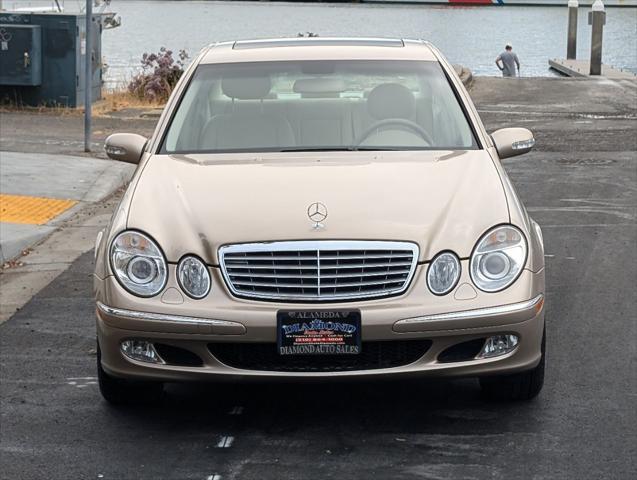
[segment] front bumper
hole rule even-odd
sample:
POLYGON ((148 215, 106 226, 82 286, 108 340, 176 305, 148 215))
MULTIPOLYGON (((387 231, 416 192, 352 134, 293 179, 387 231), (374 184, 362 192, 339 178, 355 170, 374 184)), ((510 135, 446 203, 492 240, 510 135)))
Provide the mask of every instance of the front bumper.
MULTIPOLYGON (((434 297, 418 285, 424 282, 424 269, 420 267, 408 292, 401 297, 373 301, 319 305, 295 305, 239 300, 226 293, 219 278, 215 278, 216 289, 207 312, 183 304, 177 305, 156 301, 154 305, 141 305, 149 300, 131 297, 121 289, 113 277, 95 280, 97 304, 97 331, 102 354, 102 366, 109 374, 120 377, 172 381, 192 380, 357 377, 367 378, 383 376, 478 376, 510 373, 531 369, 540 361, 544 322, 544 273, 524 271, 518 281, 506 291, 494 294, 476 293, 475 298, 434 297), (413 339, 426 339, 432 342, 422 357, 408 364, 387 368, 340 371, 270 371, 236 368, 219 361, 208 349, 209 343, 276 343, 276 312, 280 309, 318 309, 360 309, 363 321, 362 340, 367 341, 397 341, 413 339), (151 364, 130 359, 120 352, 120 343, 128 339, 141 339, 165 344, 187 350, 201 359, 201 367, 169 364, 151 364), (449 362, 439 362, 439 355, 450 347, 464 342, 501 334, 516 334, 520 342, 514 351, 498 357, 449 362)), ((196 306, 201 309, 206 304, 199 302, 196 306)), ((458 289, 465 284, 461 279, 458 289)))

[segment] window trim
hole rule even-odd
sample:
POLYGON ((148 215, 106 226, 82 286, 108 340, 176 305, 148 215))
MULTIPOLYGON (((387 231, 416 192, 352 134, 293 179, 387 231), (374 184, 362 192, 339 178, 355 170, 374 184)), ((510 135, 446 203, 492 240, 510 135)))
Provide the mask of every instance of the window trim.
POLYGON ((455 84, 450 77, 448 72, 444 65, 439 61, 438 62, 453 93, 461 109, 466 121, 469 126, 471 133, 476 144, 476 150, 484 150, 484 146, 481 141, 481 137, 479 136, 473 121, 466 107, 465 103, 458 90, 455 84))
MULTIPOLYGON (((292 60, 273 61, 265 60, 266 61, 242 62, 236 63, 232 62, 199 64, 193 70, 180 92, 180 96, 174 104, 163 130, 155 152, 156 155, 182 155, 246 153, 278 152, 278 148, 247 149, 196 151, 189 150, 168 152, 165 147, 168 134, 177 112, 190 88, 192 82, 202 65, 211 66, 228 66, 276 63, 290 63, 296 61, 292 60)), ((455 148, 428 147, 424 148, 405 148, 397 151, 457 151, 484 150, 485 148, 477 131, 466 105, 455 84, 450 77, 446 67, 438 58, 434 60, 394 60, 390 59, 368 60, 359 60, 365 62, 435 63, 440 67, 468 125, 475 144, 471 147, 455 148)), ((341 59, 320 60, 304 59, 296 62, 327 61, 346 61, 341 59)), ((378 151, 384 151, 380 147, 378 151)))

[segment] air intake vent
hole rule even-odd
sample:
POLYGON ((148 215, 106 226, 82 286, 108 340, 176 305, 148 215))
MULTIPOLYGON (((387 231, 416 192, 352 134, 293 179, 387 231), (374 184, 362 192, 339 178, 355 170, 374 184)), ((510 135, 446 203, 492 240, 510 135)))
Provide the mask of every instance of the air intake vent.
POLYGON ((246 370, 261 371, 302 372, 326 372, 368 370, 398 367, 408 365, 417 361, 424 356, 432 344, 429 339, 423 340, 400 340, 363 342, 360 355, 278 355, 276 343, 212 343, 208 345, 209 351, 221 362, 230 367, 246 370))

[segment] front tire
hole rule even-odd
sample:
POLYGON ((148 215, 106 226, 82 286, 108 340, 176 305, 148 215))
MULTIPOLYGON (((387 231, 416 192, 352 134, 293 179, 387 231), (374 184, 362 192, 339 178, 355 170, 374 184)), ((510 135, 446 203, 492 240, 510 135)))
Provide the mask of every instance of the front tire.
POLYGON ((104 399, 109 403, 115 405, 144 405, 158 403, 163 397, 163 383, 126 380, 114 377, 105 372, 101 363, 101 352, 98 343, 97 354, 97 372, 99 388, 104 399))
POLYGON ((514 401, 529 400, 536 397, 542 389, 544 381, 545 371, 545 339, 546 335, 544 329, 541 345, 541 358, 539 364, 531 370, 510 375, 489 377, 484 377, 480 378, 480 385, 485 396, 490 399, 495 400, 514 401))

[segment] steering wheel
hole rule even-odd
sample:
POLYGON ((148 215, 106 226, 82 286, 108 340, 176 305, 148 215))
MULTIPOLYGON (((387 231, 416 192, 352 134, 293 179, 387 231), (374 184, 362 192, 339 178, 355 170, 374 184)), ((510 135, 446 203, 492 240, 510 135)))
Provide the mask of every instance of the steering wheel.
POLYGON ((379 120, 372 125, 356 139, 356 146, 360 146, 370 135, 380 128, 390 125, 401 127, 404 129, 410 130, 423 138, 429 145, 433 145, 434 142, 429 133, 416 123, 407 119, 397 118, 389 118, 387 119, 379 120))

